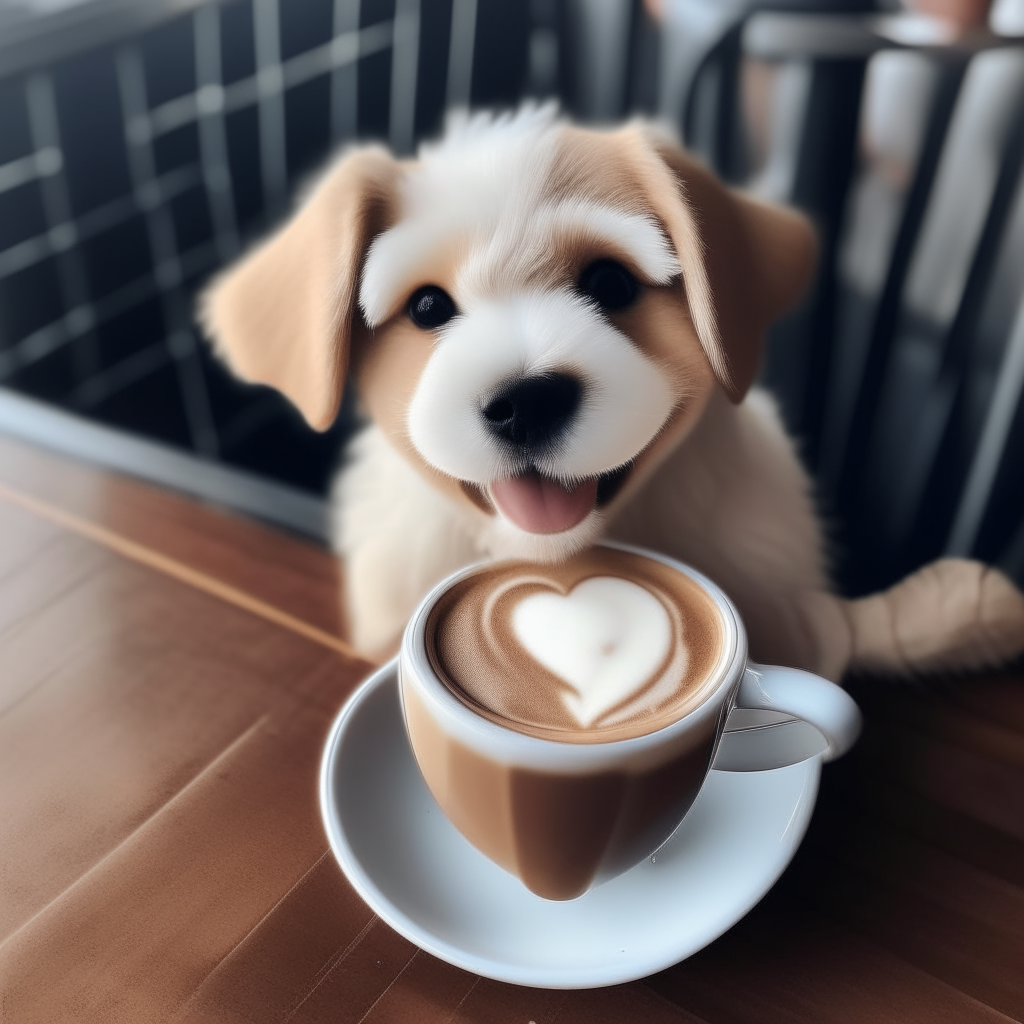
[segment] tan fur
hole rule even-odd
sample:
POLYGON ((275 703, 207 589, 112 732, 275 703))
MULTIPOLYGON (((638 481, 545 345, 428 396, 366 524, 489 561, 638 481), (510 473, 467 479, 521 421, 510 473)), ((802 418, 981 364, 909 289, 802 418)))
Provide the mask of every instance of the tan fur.
POLYGON ((199 313, 204 327, 234 371, 245 380, 272 385, 282 391, 316 429, 327 429, 336 417, 346 374, 360 264, 368 242, 393 218, 393 197, 399 165, 383 150, 371 148, 351 154, 322 179, 295 217, 280 231, 216 280, 203 296, 199 313))
MULTIPOLYGON (((740 400, 750 386, 759 366, 765 326, 793 305, 802 294, 814 270, 817 249, 816 240, 805 219, 793 211, 761 203, 741 193, 725 189, 703 166, 679 149, 663 141, 657 145, 657 153, 674 174, 694 211, 701 249, 692 258, 697 261, 702 255, 710 285, 713 316, 724 346, 729 375, 722 385, 734 401, 740 400)), ((672 233, 676 247, 683 246, 690 232, 672 233)), ((715 359, 709 350, 709 359, 715 367, 715 359)))
POLYGON ((1024 650, 1024 598, 999 574, 969 562, 937 562, 885 594, 847 603, 829 592, 824 548, 806 477, 769 396, 751 387, 766 326, 797 299, 814 271, 815 237, 803 217, 725 189, 706 169, 644 124, 604 134, 554 123, 539 130, 530 166, 539 179, 511 177, 508 196, 467 195, 491 221, 435 220, 441 233, 422 266, 405 267, 401 296, 379 302, 382 313, 370 330, 355 307, 361 267, 370 243, 386 228, 414 215, 417 163, 399 164, 378 149, 357 151, 332 169, 285 229, 216 281, 204 301, 204 323, 222 353, 241 376, 280 387, 315 427, 324 428, 335 416, 349 362, 364 407, 375 421, 354 442, 335 490, 337 545, 345 560, 348 601, 355 645, 377 656, 394 649, 408 615, 430 586, 470 560, 519 556, 556 559, 605 534, 678 556, 714 577, 735 600, 748 627, 753 657, 840 677, 850 664, 883 672, 971 668, 1004 660, 1024 650), (636 304, 607 318, 667 380, 674 403, 658 434, 635 455, 623 489, 567 536, 510 532, 480 487, 444 473, 422 456, 409 432, 407 411, 436 345, 435 336, 414 326, 404 310, 408 295, 421 284, 437 284, 453 295, 500 300, 533 289, 570 288, 593 258, 617 258, 645 282, 636 261, 584 227, 540 237, 531 218, 543 204, 578 200, 598 203, 657 222, 677 257, 681 274, 665 285, 648 279, 636 304))

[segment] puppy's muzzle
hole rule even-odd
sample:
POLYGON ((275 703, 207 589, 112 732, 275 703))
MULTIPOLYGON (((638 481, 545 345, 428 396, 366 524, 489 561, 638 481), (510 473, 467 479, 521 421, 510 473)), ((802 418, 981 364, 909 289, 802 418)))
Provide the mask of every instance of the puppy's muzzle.
POLYGON ((550 372, 509 378, 496 389, 480 411, 487 431, 511 457, 513 474, 491 482, 489 489, 490 502, 512 523, 529 533, 559 533, 577 526, 596 508, 610 500, 631 468, 626 464, 599 475, 592 475, 567 482, 546 475, 537 465, 559 456, 586 398, 586 386, 580 378, 569 372, 550 372))
POLYGON ((553 452, 576 414, 583 395, 583 385, 579 379, 567 373, 548 373, 534 376, 514 378, 499 387, 481 411, 487 430, 515 452, 519 458, 528 461, 553 452))

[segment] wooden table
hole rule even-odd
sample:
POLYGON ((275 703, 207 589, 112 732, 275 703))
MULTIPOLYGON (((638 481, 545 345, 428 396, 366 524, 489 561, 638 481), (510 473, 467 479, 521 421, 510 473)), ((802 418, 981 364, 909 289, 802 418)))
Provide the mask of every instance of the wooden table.
POLYGON ((317 808, 317 766, 326 731, 341 702, 371 666, 352 655, 340 637, 337 563, 320 549, 216 510, 0 438, 0 1021, 21 1022, 278 1021, 523 1024, 624 1022, 989 1022, 1024 1019, 1024 675, 1007 673, 918 690, 876 682, 855 687, 870 724, 855 753, 825 770, 822 794, 807 841, 783 879, 748 919, 693 958, 642 983, 588 992, 533 991, 484 980, 424 955, 374 917, 347 884, 328 850, 317 808))

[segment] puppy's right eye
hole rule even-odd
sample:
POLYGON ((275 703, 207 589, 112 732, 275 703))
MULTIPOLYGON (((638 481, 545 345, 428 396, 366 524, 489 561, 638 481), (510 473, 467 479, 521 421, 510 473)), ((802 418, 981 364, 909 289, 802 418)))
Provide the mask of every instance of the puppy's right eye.
POLYGON ((579 285, 582 292, 590 297, 603 309, 609 311, 616 311, 626 308, 636 299, 639 290, 636 280, 621 264, 609 259, 602 259, 589 266, 583 273, 579 285))
POLYGON ((455 316, 457 311, 454 301, 444 290, 436 286, 428 285, 417 290, 411 297, 408 308, 410 317, 417 326, 426 329, 432 329, 442 326, 455 316))

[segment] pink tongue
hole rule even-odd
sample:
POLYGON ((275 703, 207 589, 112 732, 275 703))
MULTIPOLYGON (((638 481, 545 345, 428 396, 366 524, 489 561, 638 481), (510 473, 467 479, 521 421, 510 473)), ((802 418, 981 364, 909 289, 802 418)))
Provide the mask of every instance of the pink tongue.
POLYGON ((527 474, 497 481, 490 485, 491 497, 502 514, 513 523, 527 532, 544 534, 557 533, 570 529, 582 521, 596 505, 598 480, 592 477, 569 490, 559 483, 536 474, 527 474))

